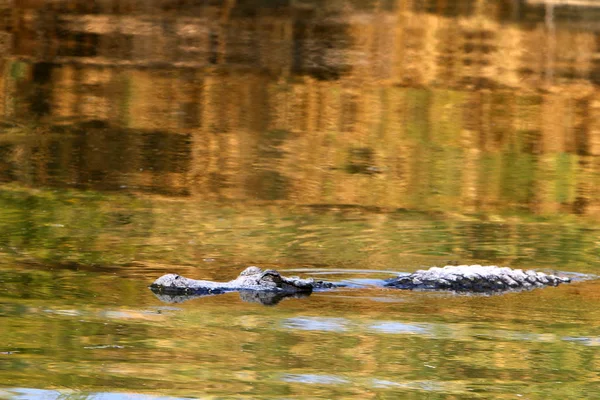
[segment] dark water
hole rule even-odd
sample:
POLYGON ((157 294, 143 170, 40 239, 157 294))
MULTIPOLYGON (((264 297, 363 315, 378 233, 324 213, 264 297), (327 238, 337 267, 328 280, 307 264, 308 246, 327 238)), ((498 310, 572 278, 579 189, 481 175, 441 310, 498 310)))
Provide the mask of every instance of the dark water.
POLYGON ((600 67, 599 60, 600 8, 594 1, 490 0, 370 0, 36 1, 1 2, 0 8, 0 399, 239 398, 600 399, 600 280, 586 280, 553 288, 488 297, 392 290, 376 286, 381 279, 433 265, 481 263, 591 275, 600 274, 600 67), (172 303, 161 302, 146 286, 167 271, 211 280, 231 280, 249 264, 275 268, 288 275, 312 276, 359 286, 285 299, 268 308, 236 293, 172 303))

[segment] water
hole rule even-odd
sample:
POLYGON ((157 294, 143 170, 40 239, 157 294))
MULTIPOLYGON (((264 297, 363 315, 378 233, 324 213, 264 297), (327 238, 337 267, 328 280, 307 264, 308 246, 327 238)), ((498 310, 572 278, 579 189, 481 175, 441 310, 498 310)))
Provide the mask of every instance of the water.
POLYGON ((0 399, 334 398, 495 399, 599 398, 600 280, 584 280, 558 287, 494 296, 476 296, 384 289, 378 284, 385 278, 429 266, 462 263, 492 264, 593 276, 600 274, 600 140, 598 136, 598 7, 593 1, 327 1, 61 1, 7 2, 0 10, 0 399), (197 279, 230 280, 248 265, 275 268, 283 273, 349 283, 349 287, 263 304, 238 292, 165 303, 147 288, 161 274, 173 272, 197 279))

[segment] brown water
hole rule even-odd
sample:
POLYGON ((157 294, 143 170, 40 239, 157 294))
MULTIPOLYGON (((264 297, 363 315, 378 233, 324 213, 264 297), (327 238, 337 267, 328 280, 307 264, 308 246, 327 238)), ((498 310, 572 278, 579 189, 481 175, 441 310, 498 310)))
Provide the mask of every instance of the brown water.
POLYGON ((487 297, 383 289, 377 284, 396 273, 451 263, 483 263, 589 275, 600 273, 600 47, 600 8, 594 1, 492 0, 366 0, 43 1, 0 2, 0 363, 0 399, 249 398, 579 399, 600 397, 600 280, 585 280, 555 288, 487 297), (302 275, 349 283, 352 287, 282 300, 269 308, 236 293, 165 304, 146 287, 162 273, 175 272, 194 278, 230 280, 249 264, 275 268, 288 275, 302 275))

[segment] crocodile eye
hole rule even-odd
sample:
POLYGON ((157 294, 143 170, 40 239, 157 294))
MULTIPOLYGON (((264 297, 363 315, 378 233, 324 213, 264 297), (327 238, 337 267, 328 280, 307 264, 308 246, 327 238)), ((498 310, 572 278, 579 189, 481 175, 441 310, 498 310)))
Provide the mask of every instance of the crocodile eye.
POLYGON ((277 271, 273 270, 267 270, 262 273, 262 274, 258 279, 257 281, 273 282, 276 284, 278 284, 282 282, 282 280, 281 276, 277 271))

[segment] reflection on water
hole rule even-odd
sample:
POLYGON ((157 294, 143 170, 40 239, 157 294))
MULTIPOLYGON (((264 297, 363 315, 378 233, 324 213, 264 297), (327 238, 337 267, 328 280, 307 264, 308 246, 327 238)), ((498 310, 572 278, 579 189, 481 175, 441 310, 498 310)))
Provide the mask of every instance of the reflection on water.
POLYGON ((5 121, 0 149, 2 156, 0 180, 34 185, 146 192, 213 200, 282 200, 304 204, 357 204, 365 206, 471 212, 528 211, 537 214, 572 213, 598 218, 599 202, 598 76, 596 31, 592 22, 600 13, 594 2, 576 2, 572 5, 529 0, 440 2, 428 0, 390 1, 330 1, 326 7, 315 1, 249 1, 181 2, 177 5, 165 0, 120 5, 63 0, 38 3, 21 2, 5 11, 1 112, 5 121))
POLYGON ((10 388, 6 390, 0 390, 0 398, 9 398, 17 400, 29 400, 33 399, 38 400, 77 400, 81 399, 92 400, 116 400, 120 399, 137 400, 183 400, 183 398, 156 396, 150 396, 138 394, 114 393, 107 392, 103 393, 75 392, 68 390, 64 391, 32 389, 28 388, 10 388))
POLYGON ((300 330, 308 330, 325 331, 342 332, 347 330, 345 326, 347 322, 340 318, 293 318, 284 322, 284 327, 291 329, 300 330))
POLYGON ((342 378, 337 377, 333 376, 319 375, 313 375, 309 374, 299 375, 286 374, 286 375, 282 377, 282 380, 288 382, 294 382, 314 384, 319 384, 317 385, 326 384, 346 384, 350 382, 342 378))
MULTIPOLYGON (((307 297, 312 293, 293 293, 263 292, 247 290, 237 291, 241 300, 245 302, 260 304, 267 306, 273 306, 278 304, 285 299, 299 299, 307 297)), ((226 293, 226 291, 222 292, 217 291, 209 294, 183 294, 162 293, 158 290, 152 290, 157 299, 164 303, 180 303, 205 297, 226 293)))
POLYGON ((426 334, 429 330, 425 327, 408 324, 399 322, 391 321, 384 321, 371 325, 369 328, 384 333, 409 334, 426 334))
POLYGON ((390 272, 410 272, 425 266, 454 263, 507 264, 520 267, 597 274, 599 228, 593 221, 555 216, 541 218, 525 214, 515 216, 489 215, 459 215, 448 213, 366 210, 359 207, 332 207, 317 211, 310 207, 282 205, 220 204, 205 202, 149 198, 141 196, 105 194, 90 192, 23 189, 6 185, 0 195, 0 253, 32 264, 47 263, 73 269, 83 269, 141 277, 151 281, 164 273, 173 272, 193 278, 225 281, 235 278, 247 265, 258 264, 294 274, 298 271, 322 279, 322 274, 312 271, 332 269, 330 280, 343 280, 358 286, 366 282, 357 278, 390 278, 390 272), (364 277, 357 271, 380 271, 380 275, 364 277), (340 279, 339 270, 348 271, 340 279))
POLYGON ((307 398, 598 398, 599 288, 596 280, 503 296, 481 297, 385 290, 370 283, 396 273, 447 263, 488 263, 598 275, 600 250, 600 91, 600 7, 592 0, 328 0, 155 0, 145 1, 29 0, 0 2, 0 338, 0 398, 137 398, 188 397, 307 398), (266 299, 256 295, 231 293, 167 305, 148 292, 147 285, 163 273, 174 272, 194 278, 228 281, 249 264, 349 282, 351 287, 283 300, 275 307, 259 307, 266 299))

